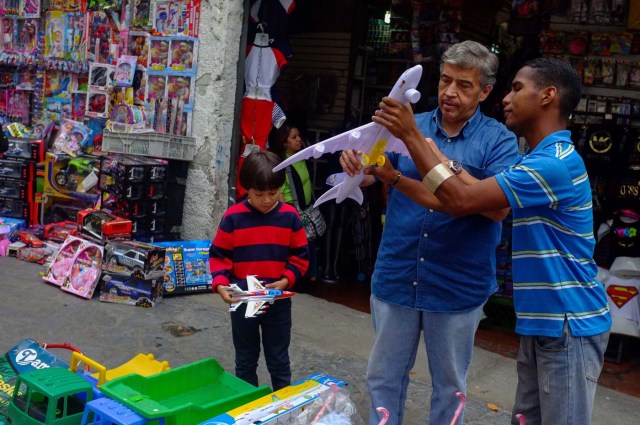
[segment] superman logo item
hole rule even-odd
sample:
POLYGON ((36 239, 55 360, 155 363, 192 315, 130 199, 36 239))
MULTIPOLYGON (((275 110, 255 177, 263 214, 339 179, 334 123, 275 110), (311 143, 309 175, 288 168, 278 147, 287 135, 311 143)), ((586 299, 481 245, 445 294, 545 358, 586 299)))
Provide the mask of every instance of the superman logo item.
POLYGON ((630 286, 614 285, 610 285, 606 291, 609 296, 614 303, 618 308, 622 308, 626 304, 632 299, 638 295, 638 291, 636 287, 630 286))

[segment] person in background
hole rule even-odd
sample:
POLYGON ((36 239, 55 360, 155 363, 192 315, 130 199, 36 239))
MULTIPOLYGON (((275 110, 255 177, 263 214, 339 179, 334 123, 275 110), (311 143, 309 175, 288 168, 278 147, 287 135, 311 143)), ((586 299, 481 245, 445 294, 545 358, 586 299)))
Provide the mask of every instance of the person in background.
POLYGON ((405 143, 419 171, 418 177, 435 197, 424 205, 457 217, 468 217, 480 212, 497 210, 509 207, 513 210, 513 269, 514 307, 517 315, 516 332, 521 335, 517 364, 518 380, 512 423, 519 424, 515 414, 524 414, 528 425, 590 425, 598 377, 602 369, 611 326, 611 318, 603 284, 596 279, 597 267, 593 259, 594 245, 591 187, 584 162, 574 147, 567 126, 571 114, 580 100, 582 86, 580 78, 569 62, 553 58, 539 58, 528 62, 516 73, 511 85, 511 90, 503 100, 506 125, 527 142, 529 148, 513 165, 496 176, 468 185, 453 175, 424 141, 425 133, 415 125, 411 110, 393 99, 384 98, 373 119, 405 143))
MULTIPOLYGON (((313 186, 311 176, 306 161, 298 161, 290 166, 291 172, 290 174, 285 173, 286 179, 281 191, 283 201, 295 207, 292 191, 292 184, 295 191, 298 203, 297 207, 302 211, 312 204, 314 200, 313 193, 313 186), (290 181, 290 175, 293 181, 290 181)), ((276 134, 275 148, 279 151, 283 160, 297 153, 305 147, 299 129, 293 126, 283 125, 276 134)), ((317 254, 314 240, 308 239, 310 258, 309 268, 306 276, 311 283, 317 281, 317 254)))
MULTIPOLYGON (((430 406, 429 425, 450 424, 458 403, 456 392, 466 392, 466 379, 472 356, 475 332, 483 313, 483 307, 489 296, 497 291, 495 251, 501 237, 501 221, 508 213, 508 209, 489 214, 475 214, 459 218, 420 206, 411 199, 422 191, 418 179, 420 175, 412 159, 395 155, 388 160, 395 168, 392 176, 382 181, 391 185, 384 229, 371 282, 371 314, 376 336, 368 364, 367 382, 371 398, 370 425, 379 421, 375 407, 384 406, 390 411, 389 425, 402 424, 410 372, 414 365, 421 333, 424 337, 433 389, 430 406)), ((471 183, 497 174, 513 163, 517 155, 516 137, 499 122, 482 114, 479 105, 491 92, 498 66, 498 58, 480 43, 466 40, 449 48, 442 56, 438 93, 438 108, 430 112, 416 115, 410 127, 418 127, 422 133, 432 138, 442 153, 442 161, 462 179, 471 183)), ((344 171, 352 175, 360 171, 359 153, 349 149, 341 154, 340 161, 344 171)), ((364 185, 374 183, 374 176, 365 176, 364 185)))
MULTIPOLYGON (((240 174, 240 182, 248 190, 246 199, 229 207, 223 215, 210 249, 209 259, 213 282, 213 292, 218 293, 226 303, 234 303, 233 299, 226 289, 232 283, 247 291, 246 276, 255 275, 268 288, 289 291, 307 270, 309 253, 304 229, 296 210, 291 206, 280 201, 280 189, 284 183, 284 170, 273 174, 272 170, 280 161, 276 154, 268 151, 257 151, 248 156, 240 174)), ((230 312, 233 341, 235 352, 236 375, 252 385, 258 386, 257 369, 262 340, 266 364, 271 377, 272 387, 274 391, 290 385, 291 375, 289 355, 288 351, 291 338, 292 315, 290 298, 275 301, 258 317, 245 318, 246 304, 242 304, 236 311, 230 312)))

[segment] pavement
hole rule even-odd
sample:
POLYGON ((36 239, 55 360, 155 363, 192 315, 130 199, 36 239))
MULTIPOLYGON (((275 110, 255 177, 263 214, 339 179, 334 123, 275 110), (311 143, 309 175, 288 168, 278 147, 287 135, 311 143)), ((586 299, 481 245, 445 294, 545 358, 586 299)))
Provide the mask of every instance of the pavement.
MULTIPOLYGON (((82 299, 42 281, 39 272, 44 270, 42 266, 0 256, 0 354, 5 353, 27 336, 41 342, 54 343, 68 342, 78 347, 88 356, 110 368, 120 365, 139 353, 153 353, 157 359, 166 360, 174 367, 213 356, 227 371, 234 373, 234 359, 227 308, 218 296, 209 293, 166 297, 153 308, 143 308, 82 299)), ((324 373, 348 382, 351 397, 363 419, 368 417, 369 400, 365 382, 366 365, 373 338, 370 315, 305 294, 298 294, 293 299, 293 327, 290 354, 294 381, 316 373, 324 373)), ((508 425, 517 381, 515 360, 476 347, 468 381, 465 425, 508 425)), ((624 425, 640 423, 640 399, 599 386, 597 391, 593 417, 593 425, 624 425)), ((425 354, 421 349, 411 376, 404 425, 426 425, 431 389, 425 354)), ((258 373, 262 384, 270 384, 262 359, 258 373)), ((69 356, 68 352, 51 350, 62 357, 69 356)))

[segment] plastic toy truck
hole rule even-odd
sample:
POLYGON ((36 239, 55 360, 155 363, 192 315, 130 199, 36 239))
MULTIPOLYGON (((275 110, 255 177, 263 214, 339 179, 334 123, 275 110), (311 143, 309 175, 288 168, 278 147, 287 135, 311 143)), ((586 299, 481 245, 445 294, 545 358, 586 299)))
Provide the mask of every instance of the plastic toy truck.
POLYGON ((93 400, 93 390, 92 385, 80 376, 62 368, 48 368, 32 371, 19 375, 15 385, 14 393, 8 409, 6 421, 6 425, 40 425, 44 424, 69 425, 78 425, 82 418, 86 402, 93 400))
POLYGON ((86 405, 82 421, 80 425, 143 425, 149 423, 156 425, 163 425, 163 420, 153 420, 142 416, 116 401, 105 397, 89 401, 86 405))
POLYGON ((103 394, 118 401, 146 418, 155 419, 164 418, 165 425, 194 425, 268 394, 272 391, 266 386, 256 387, 224 371, 215 359, 208 358, 147 377, 133 374, 114 379, 102 385, 101 390, 103 394))

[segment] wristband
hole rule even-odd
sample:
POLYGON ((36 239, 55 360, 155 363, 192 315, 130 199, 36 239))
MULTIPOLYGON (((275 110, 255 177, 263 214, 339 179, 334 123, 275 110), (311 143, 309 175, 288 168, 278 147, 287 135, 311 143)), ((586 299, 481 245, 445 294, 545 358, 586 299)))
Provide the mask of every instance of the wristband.
POLYGON ((402 176, 401 172, 396 170, 397 175, 396 176, 396 177, 392 183, 390 183, 391 186, 395 186, 399 181, 401 176, 402 176))
POLYGON ((438 189, 441 184, 449 178, 454 176, 445 165, 441 163, 439 163, 426 174, 422 180, 424 185, 433 193, 438 189))

